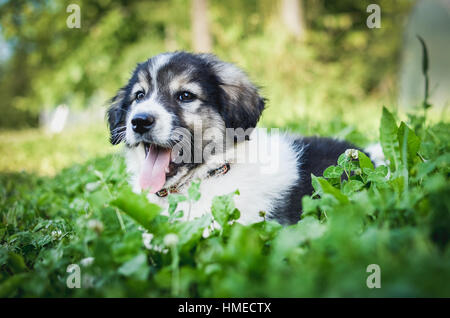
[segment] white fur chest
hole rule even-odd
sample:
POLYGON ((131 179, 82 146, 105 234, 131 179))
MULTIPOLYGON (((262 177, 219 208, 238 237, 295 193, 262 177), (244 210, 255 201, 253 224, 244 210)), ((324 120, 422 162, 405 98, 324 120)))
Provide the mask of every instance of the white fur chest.
MULTIPOLYGON (((241 213, 238 223, 247 224, 255 223, 263 220, 259 213, 263 211, 270 215, 279 204, 285 200, 290 188, 299 182, 299 173, 297 165, 298 158, 301 154, 293 148, 289 136, 283 135, 269 136, 264 131, 265 142, 271 145, 268 149, 260 144, 255 144, 259 138, 253 138, 249 141, 244 142, 237 146, 232 154, 228 152, 212 158, 193 173, 191 180, 200 179, 200 199, 191 205, 189 218, 194 218, 210 212, 212 201, 215 196, 224 195, 239 190, 240 194, 234 197, 235 204, 241 213), (230 170, 225 174, 206 177, 208 171, 218 167, 226 161, 230 163, 230 170)), ((127 151, 127 167, 131 177, 130 181, 135 192, 140 192, 138 178, 141 162, 145 155, 136 149, 127 151)), ((168 200, 166 196, 161 198, 154 194, 148 194, 149 201, 157 204, 164 208, 167 214, 168 200)), ((181 202, 177 208, 184 211, 184 219, 188 218, 189 202, 181 202)), ((186 194, 189 183, 180 189, 180 194, 186 194)))

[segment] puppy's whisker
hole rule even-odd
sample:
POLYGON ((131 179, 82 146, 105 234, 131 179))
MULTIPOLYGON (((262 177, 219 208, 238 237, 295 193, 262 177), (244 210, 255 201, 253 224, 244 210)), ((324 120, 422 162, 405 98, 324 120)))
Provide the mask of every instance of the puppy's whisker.
POLYGON ((111 133, 121 132, 126 130, 126 126, 122 126, 124 127, 118 127, 111 130, 111 133))

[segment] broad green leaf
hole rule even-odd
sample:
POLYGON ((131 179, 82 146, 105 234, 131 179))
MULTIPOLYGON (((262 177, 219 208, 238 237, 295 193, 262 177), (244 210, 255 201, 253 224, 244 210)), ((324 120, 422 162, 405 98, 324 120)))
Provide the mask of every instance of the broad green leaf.
POLYGON ((179 210, 171 216, 174 216, 172 217, 176 219, 177 218, 182 218, 184 216, 184 212, 183 210, 179 210))
POLYGON ((365 184, 360 181, 356 180, 351 180, 347 182, 344 184, 342 191, 345 195, 349 195, 363 188, 365 184))
POLYGON ((238 209, 234 209, 233 213, 230 216, 230 220, 236 220, 240 218, 240 214, 241 215, 239 210, 238 209))
POLYGON ((169 215, 172 215, 175 211, 179 203, 187 200, 187 199, 184 195, 178 194, 170 194, 168 195, 169 209, 168 208, 169 215))
POLYGON ((413 166, 415 158, 417 158, 417 153, 420 147, 420 140, 414 132, 402 121, 398 130, 398 140, 400 147, 400 156, 403 164, 408 166, 408 170, 413 166))
POLYGON ((119 273, 125 276, 131 276, 139 280, 146 280, 148 276, 149 271, 150 271, 149 267, 147 263, 147 258, 146 254, 142 253, 140 253, 122 265, 118 270, 119 273))
MULTIPOLYGON (((383 171, 379 171, 375 170, 375 171, 368 169, 370 168, 365 168, 364 171, 365 174, 367 174, 367 181, 375 182, 376 183, 385 183, 386 181, 386 175, 383 171)), ((378 166, 377 169, 379 168, 378 166)))
POLYGON ((383 149, 384 154, 390 162, 390 166, 392 171, 396 171, 399 167, 400 162, 399 145, 397 135, 398 130, 395 119, 391 113, 384 107, 383 108, 380 129, 380 142, 383 149))
POLYGON ((326 226, 320 223, 316 218, 312 217, 306 217, 295 225, 290 226, 282 228, 278 234, 274 241, 273 257, 277 260, 283 260, 285 256, 293 251, 297 247, 303 243, 307 241, 312 240, 319 238, 324 234, 326 230, 326 226))
POLYGON ((402 193, 404 189, 405 183, 404 185, 404 180, 402 176, 401 176, 399 177, 398 177, 391 179, 388 181, 389 183, 394 189, 397 193, 402 193))
POLYGON ((218 196, 213 198, 211 210, 213 216, 216 221, 223 227, 226 225, 229 220, 233 219, 236 215, 234 202, 233 198, 235 194, 240 194, 236 191, 226 195, 218 196))
POLYGON ((121 190, 118 197, 111 202, 111 206, 112 205, 118 208, 127 214, 143 226, 148 229, 150 229, 150 222, 159 214, 162 209, 157 205, 149 202, 145 195, 145 194, 138 195, 131 191, 130 187, 126 187, 121 190))
POLYGON ((302 201, 302 218, 307 216, 308 215, 316 215, 318 206, 319 206, 320 202, 319 200, 313 199, 309 196, 303 196, 302 201))
POLYGON ((183 245, 193 239, 199 239, 202 234, 204 229, 210 225, 212 221, 211 217, 208 213, 204 215, 187 222, 178 222, 174 228, 178 235, 180 240, 179 244, 183 245))
POLYGON ((311 183, 316 193, 320 194, 323 193, 321 188, 320 184, 317 179, 312 173, 311 176, 311 183))
POLYGON ((340 178, 344 171, 344 170, 342 167, 338 166, 329 166, 323 173, 323 177, 330 179, 333 178, 340 178))
POLYGON ((372 162, 369 157, 366 156, 363 152, 359 151, 358 150, 358 154, 359 164, 360 168, 364 170, 364 168, 368 168, 369 169, 374 170, 374 166, 372 162))
POLYGON ((384 165, 383 165, 376 167, 375 171, 381 175, 385 177, 386 175, 387 177, 387 175, 389 171, 388 172, 388 167, 384 165))
POLYGON ((198 201, 201 195, 200 191, 199 190, 200 186, 200 182, 199 180, 197 181, 193 181, 188 189, 188 195, 189 199, 194 201, 198 201))
POLYGON ((86 196, 86 199, 93 208, 98 209, 105 206, 105 204, 108 204, 111 199, 111 196, 108 191, 105 187, 103 187, 93 192, 86 196))
POLYGON ((351 160, 345 155, 347 154, 343 153, 338 157, 337 163, 339 166, 344 167, 345 163, 346 163, 351 160))
POLYGON ((423 178, 430 174, 436 167, 436 162, 423 162, 417 165, 417 178, 423 178))
POLYGON ((319 183, 321 190, 322 188, 323 193, 327 193, 331 195, 335 198, 341 203, 348 203, 349 201, 347 197, 338 189, 329 184, 327 180, 323 178, 319 177, 311 176, 319 183))

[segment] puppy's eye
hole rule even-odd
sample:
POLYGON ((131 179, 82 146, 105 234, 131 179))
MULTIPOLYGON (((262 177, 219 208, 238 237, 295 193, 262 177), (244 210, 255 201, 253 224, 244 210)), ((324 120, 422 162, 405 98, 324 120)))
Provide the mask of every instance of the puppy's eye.
POLYGON ((185 91, 177 93, 176 97, 178 101, 183 102, 189 102, 193 101, 196 97, 194 94, 187 91, 185 91))
POLYGON ((135 98, 138 102, 139 101, 143 100, 145 96, 144 92, 140 91, 139 91, 135 94, 135 98))

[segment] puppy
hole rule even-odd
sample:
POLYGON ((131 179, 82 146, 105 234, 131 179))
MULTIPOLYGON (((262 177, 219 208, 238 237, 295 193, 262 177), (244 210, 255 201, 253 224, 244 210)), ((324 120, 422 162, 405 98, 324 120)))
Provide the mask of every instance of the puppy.
POLYGON ((298 137, 280 133, 275 130, 255 129, 265 105, 265 100, 260 95, 257 87, 251 83, 245 73, 232 64, 221 61, 213 55, 177 52, 160 54, 138 65, 128 83, 117 92, 107 112, 112 144, 124 143, 126 162, 131 184, 135 192, 148 191, 149 201, 168 208, 168 194, 175 193, 186 194, 191 182, 200 182, 201 198, 190 206, 179 206, 182 210, 191 212, 183 218, 193 218, 211 211, 212 198, 239 190, 239 195, 235 195, 235 204, 241 213, 238 222, 246 224, 262 221, 263 217, 275 220, 282 224, 292 224, 299 221, 302 210, 301 202, 303 196, 312 194, 311 174, 318 176, 330 165, 336 164, 338 156, 354 146, 344 141, 315 137, 298 137))

